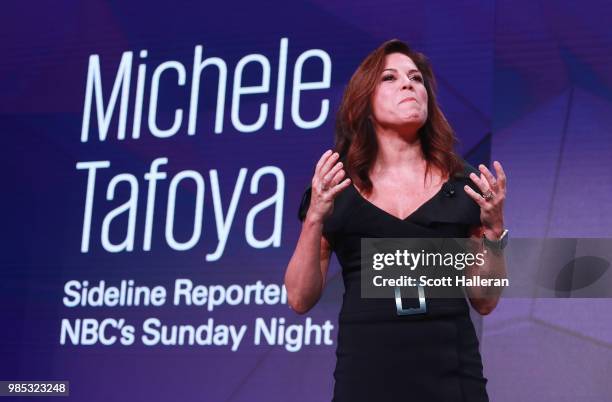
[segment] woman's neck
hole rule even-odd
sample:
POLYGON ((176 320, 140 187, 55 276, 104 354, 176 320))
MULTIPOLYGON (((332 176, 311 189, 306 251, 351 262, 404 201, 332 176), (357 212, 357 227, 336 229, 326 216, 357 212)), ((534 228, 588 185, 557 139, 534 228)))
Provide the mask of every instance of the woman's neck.
POLYGON ((404 175, 409 172, 423 174, 426 163, 418 133, 399 133, 393 130, 377 128, 376 134, 378 149, 375 161, 370 172, 376 176, 382 173, 394 175, 401 173, 404 175))

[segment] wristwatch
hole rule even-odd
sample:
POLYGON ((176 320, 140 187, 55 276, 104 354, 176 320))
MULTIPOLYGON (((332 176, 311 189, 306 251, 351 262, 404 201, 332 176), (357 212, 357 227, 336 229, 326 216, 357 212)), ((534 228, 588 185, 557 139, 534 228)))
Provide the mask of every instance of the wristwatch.
POLYGON ((508 235, 509 231, 506 228, 502 233, 501 237, 498 239, 493 241, 488 239, 483 234, 483 242, 485 246, 492 249, 503 250, 506 246, 507 245, 509 236, 508 235))

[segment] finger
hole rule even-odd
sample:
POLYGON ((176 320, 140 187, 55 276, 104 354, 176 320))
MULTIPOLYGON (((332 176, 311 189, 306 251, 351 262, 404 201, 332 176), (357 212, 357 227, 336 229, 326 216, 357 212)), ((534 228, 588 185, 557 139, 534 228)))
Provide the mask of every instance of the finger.
POLYGON ((333 178, 330 183, 330 187, 334 187, 335 186, 341 181, 345 174, 345 173, 344 169, 339 169, 341 170, 337 171, 333 177, 333 178))
POLYGON ((482 173, 487 181, 490 189, 494 192, 497 188, 497 181, 491 172, 484 164, 480 164, 479 167, 480 172, 482 173))
POLYGON ((336 197, 337 193, 338 194, 345 189, 351 184, 351 180, 350 178, 346 178, 346 179, 336 186, 332 188, 331 193, 332 197, 336 197))
POLYGON ((480 177, 474 173, 470 173, 469 177, 480 190, 484 195, 489 189, 488 183, 486 181, 483 177, 480 177))
POLYGON ((320 170, 323 165, 327 160, 332 153, 332 149, 328 150, 324 153, 323 154, 317 163, 315 169, 315 174, 318 174, 320 170))
POLYGON ((333 186, 332 181, 336 174, 337 173, 341 170, 343 165, 342 162, 338 162, 325 176, 323 180, 323 182, 327 184, 329 188, 333 186))
POLYGON ((329 158, 325 161, 321 169, 320 168, 320 173, 321 177, 323 177, 328 174, 330 170, 334 165, 339 157, 339 155, 337 152, 333 152, 329 158))
POLYGON ((499 184, 499 186, 505 193, 507 182, 507 178, 504 170, 500 162, 496 160, 493 164, 494 168, 496 171, 497 176, 499 184))
POLYGON ((464 189, 465 191, 481 208, 484 207, 485 201, 483 197, 475 191, 469 186, 465 184, 464 189))

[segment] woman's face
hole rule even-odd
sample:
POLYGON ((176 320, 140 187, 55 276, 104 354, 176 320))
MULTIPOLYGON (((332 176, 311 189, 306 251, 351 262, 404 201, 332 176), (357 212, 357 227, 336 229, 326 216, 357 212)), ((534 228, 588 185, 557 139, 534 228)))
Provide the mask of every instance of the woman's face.
POLYGON ((409 127, 418 129, 422 127, 427 119, 428 111, 427 107, 428 97, 424 82, 423 76, 410 57, 400 53, 393 53, 385 56, 385 66, 371 100, 374 122, 380 127, 409 127))

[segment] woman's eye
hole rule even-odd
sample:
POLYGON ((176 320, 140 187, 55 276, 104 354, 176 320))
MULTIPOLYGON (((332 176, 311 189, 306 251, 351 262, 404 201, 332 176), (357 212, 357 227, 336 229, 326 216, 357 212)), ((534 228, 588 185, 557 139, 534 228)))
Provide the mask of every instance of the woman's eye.
POLYGON ((411 80, 415 80, 422 83, 423 81, 423 77, 419 75, 416 75, 409 77, 411 80))
POLYGON ((390 81, 394 79, 394 76, 392 75, 386 75, 384 76, 383 77, 383 81, 390 81))

